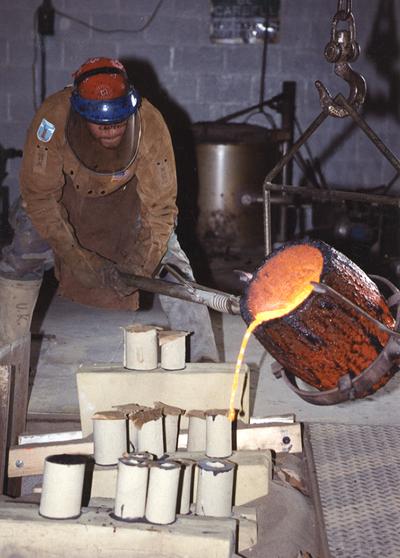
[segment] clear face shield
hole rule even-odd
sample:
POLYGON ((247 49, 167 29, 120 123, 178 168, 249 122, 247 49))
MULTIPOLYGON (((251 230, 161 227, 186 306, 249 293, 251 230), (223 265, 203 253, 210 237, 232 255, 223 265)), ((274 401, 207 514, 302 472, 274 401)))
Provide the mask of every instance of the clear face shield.
POLYGON ((126 126, 120 125, 123 123, 110 124, 106 123, 102 124, 91 124, 71 107, 67 123, 66 131, 66 135, 68 143, 75 155, 82 164, 91 171, 103 174, 112 174, 121 172, 128 168, 134 160, 136 156, 138 148, 140 136, 140 118, 139 113, 133 114, 126 120, 122 121, 126 126), (102 142, 102 137, 107 138, 107 127, 113 127, 119 135, 119 141, 114 146, 112 142, 107 146, 107 140, 102 142))

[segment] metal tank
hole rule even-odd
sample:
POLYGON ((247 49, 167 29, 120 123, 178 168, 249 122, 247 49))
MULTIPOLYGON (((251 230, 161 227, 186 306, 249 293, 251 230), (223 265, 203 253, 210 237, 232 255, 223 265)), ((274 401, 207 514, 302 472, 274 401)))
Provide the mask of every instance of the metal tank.
POLYGON ((271 131, 261 126, 231 123, 227 124, 211 123, 200 123, 192 126, 196 145, 198 188, 197 204, 198 208, 197 238, 208 256, 217 256, 241 253, 254 247, 263 246, 263 206, 259 202, 246 206, 242 204, 242 196, 249 194, 253 196, 262 196, 262 186, 265 176, 279 157, 278 146, 271 141, 271 131))

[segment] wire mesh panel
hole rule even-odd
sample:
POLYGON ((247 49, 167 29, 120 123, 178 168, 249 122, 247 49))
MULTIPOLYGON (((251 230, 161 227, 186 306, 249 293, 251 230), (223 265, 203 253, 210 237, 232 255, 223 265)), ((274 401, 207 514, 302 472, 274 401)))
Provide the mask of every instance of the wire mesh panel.
POLYGON ((306 446, 307 459, 313 471, 311 482, 314 499, 320 518, 324 555, 333 558, 400 558, 400 426, 343 425, 333 424, 311 424, 306 427, 306 446))

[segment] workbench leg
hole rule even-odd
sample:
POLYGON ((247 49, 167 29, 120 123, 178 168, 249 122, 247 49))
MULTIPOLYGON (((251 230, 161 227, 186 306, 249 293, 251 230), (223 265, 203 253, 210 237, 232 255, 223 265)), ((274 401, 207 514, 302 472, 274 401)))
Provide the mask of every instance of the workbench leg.
POLYGON ((9 445, 8 427, 9 423, 10 384, 11 380, 11 366, 5 365, 1 365, 0 368, 0 494, 5 493, 5 483, 7 463, 7 452, 9 445))
MULTIPOLYGON (((7 452, 9 445, 18 445, 18 437, 26 428, 26 422, 29 392, 30 347, 31 339, 29 334, 15 342, 10 346, 10 350, 1 358, 1 365, 10 367, 11 372, 9 377, 8 414, 7 438, 4 443, 6 444, 5 453, 2 449, 1 459, 7 463, 7 452)), ((13 497, 19 496, 21 491, 21 478, 6 479, 3 485, 5 493, 13 497)))

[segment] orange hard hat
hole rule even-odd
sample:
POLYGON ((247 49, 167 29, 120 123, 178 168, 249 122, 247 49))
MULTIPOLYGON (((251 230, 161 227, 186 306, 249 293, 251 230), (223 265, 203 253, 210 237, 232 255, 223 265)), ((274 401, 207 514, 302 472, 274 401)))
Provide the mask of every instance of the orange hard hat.
POLYGON ((86 120, 100 124, 110 124, 125 120, 137 112, 140 102, 140 96, 129 83, 126 71, 121 62, 115 59, 100 57, 88 59, 74 74, 74 88, 70 100, 73 109, 86 120))
POLYGON ((122 63, 115 59, 101 57, 88 59, 74 74, 75 83, 80 96, 86 99, 99 100, 108 100, 120 97, 126 94, 129 85, 126 71, 122 63))

